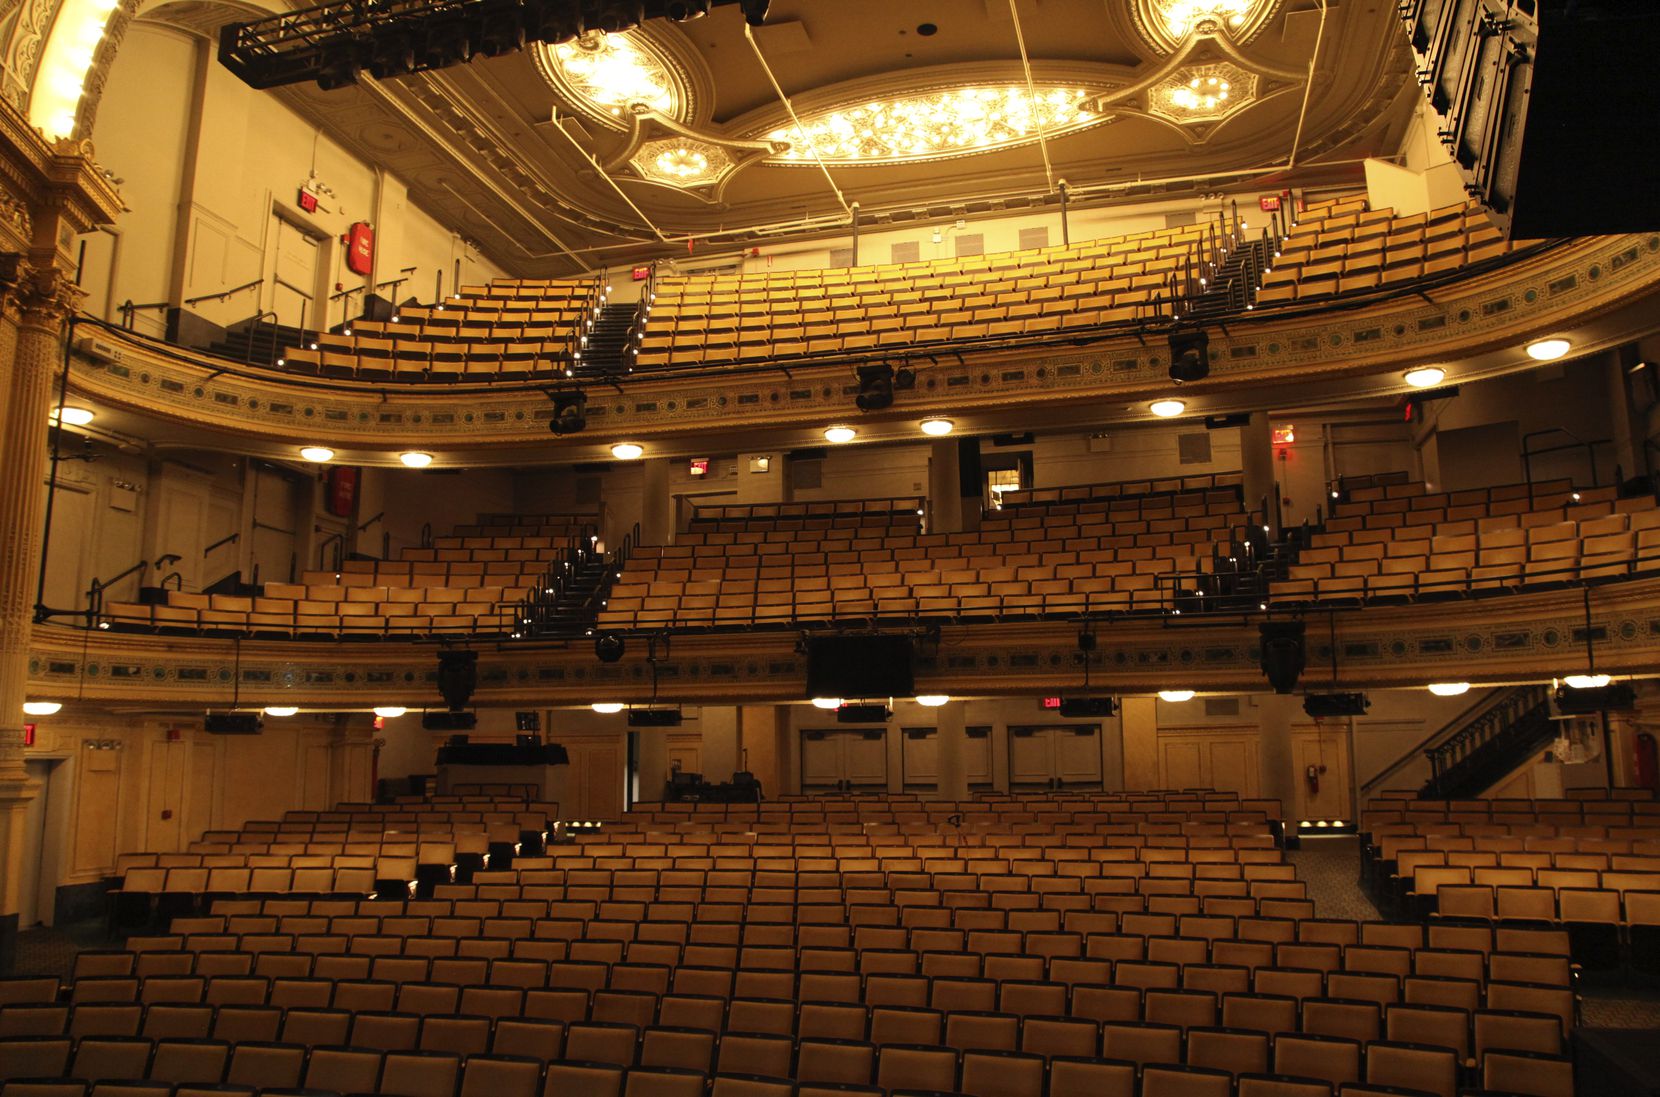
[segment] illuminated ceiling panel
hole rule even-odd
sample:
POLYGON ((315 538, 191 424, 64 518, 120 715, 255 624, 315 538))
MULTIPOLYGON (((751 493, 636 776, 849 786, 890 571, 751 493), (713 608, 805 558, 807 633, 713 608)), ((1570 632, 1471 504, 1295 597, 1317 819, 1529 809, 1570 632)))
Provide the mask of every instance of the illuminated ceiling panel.
POLYGON ((593 34, 545 48, 546 68, 556 86, 573 104, 609 124, 626 128, 628 115, 651 109, 666 117, 684 121, 689 114, 688 83, 680 71, 650 39, 635 31, 618 34, 593 34))
POLYGON ((1035 101, 1024 84, 958 86, 849 104, 802 117, 800 130, 794 124, 767 131, 765 138, 790 145, 770 162, 782 164, 815 163, 815 153, 826 162, 857 165, 935 160, 1012 147, 1093 126, 1105 118, 1080 105, 1093 89, 1038 83, 1035 101))
POLYGON ((1256 96, 1259 78, 1231 61, 1184 67, 1153 88, 1149 97, 1148 112, 1182 124, 1219 121, 1250 104, 1256 96))
POLYGON ((1137 28, 1159 52, 1173 52, 1193 32, 1214 28, 1240 43, 1245 43, 1255 36, 1280 4, 1280 0, 1136 0, 1134 11, 1137 28))

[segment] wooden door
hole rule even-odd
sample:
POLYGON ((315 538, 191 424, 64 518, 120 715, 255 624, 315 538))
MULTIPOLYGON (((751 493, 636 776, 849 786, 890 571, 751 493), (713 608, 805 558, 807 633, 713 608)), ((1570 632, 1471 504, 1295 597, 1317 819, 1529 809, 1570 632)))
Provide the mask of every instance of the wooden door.
POLYGON ((1328 729, 1295 730, 1292 734, 1293 762, 1296 774, 1296 790, 1293 813, 1297 819, 1325 820, 1352 819, 1349 747, 1349 738, 1345 728, 1335 727, 1328 729), (1308 777, 1311 767, 1315 770, 1313 784, 1308 777))
POLYGON ((1100 787, 1102 779, 1102 759, 1100 729, 1098 725, 1066 725, 1043 727, 1010 727, 1010 788, 1063 786, 1076 788, 1100 787))
POLYGON ((281 216, 273 216, 274 277, 271 308, 280 324, 296 328, 319 327, 315 304, 317 290, 320 241, 281 216))
POLYGON ((887 788, 887 746, 885 729, 807 729, 802 732, 801 757, 801 787, 805 790, 843 787, 864 788, 887 788))

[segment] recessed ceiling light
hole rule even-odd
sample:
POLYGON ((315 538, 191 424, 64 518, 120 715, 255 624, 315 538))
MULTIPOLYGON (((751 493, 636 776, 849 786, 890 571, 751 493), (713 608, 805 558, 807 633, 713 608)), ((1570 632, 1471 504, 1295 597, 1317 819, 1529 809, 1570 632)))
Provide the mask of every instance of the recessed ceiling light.
POLYGON ((91 423, 95 417, 95 413, 87 408, 75 406, 65 406, 61 410, 54 407, 49 412, 49 420, 76 427, 85 426, 91 423))
POLYGON ((1571 348, 1571 344, 1568 340, 1559 338, 1551 338, 1537 341, 1527 346, 1526 351, 1529 356, 1536 360, 1543 361, 1549 361, 1557 359, 1567 354, 1571 348))
POLYGON ((940 707, 946 704, 950 701, 949 695, 941 694, 924 694, 915 696, 916 703, 924 707, 940 707))
POLYGON ((601 714, 615 714, 622 711, 625 706, 623 703, 613 702, 601 702, 594 703, 590 706, 593 712, 601 714))
POLYGON ((1443 368, 1434 366, 1417 367, 1404 373, 1404 380, 1411 386, 1418 388, 1428 388, 1437 385, 1444 379, 1446 372, 1443 368))
POLYGON ((299 711, 296 706, 268 706, 263 709, 264 715, 272 717, 290 717, 296 715, 299 711))
POLYGON ((300 454, 305 460, 316 463, 325 463, 331 461, 335 455, 335 451, 327 447, 321 446, 307 446, 300 449, 300 454))
POLYGON ((375 716, 387 719, 397 718, 405 715, 407 709, 402 706, 378 706, 373 710, 375 716))
POLYGON ((814 697, 811 702, 814 707, 823 710, 832 710, 840 708, 843 703, 843 699, 839 698, 825 697, 814 697))
POLYGON ((1168 418, 1181 415, 1185 409, 1185 403, 1181 400, 1171 398, 1155 401, 1148 406, 1148 410, 1157 417, 1168 418))
POLYGON ((620 442, 613 445, 610 451, 612 456, 620 460, 635 460, 641 458, 644 452, 643 445, 631 442, 620 442))
POLYGON ((61 710, 63 704, 53 701, 25 701, 22 706, 24 714, 32 716, 52 716, 61 710))
POLYGON ((1450 697, 1459 696, 1467 692, 1470 688, 1470 682, 1449 682, 1447 683, 1434 683, 1427 686, 1428 690, 1433 694, 1440 697, 1450 697))
POLYGON ((837 424, 824 430, 823 435, 827 441, 838 444, 850 442, 857 436, 857 431, 851 427, 837 424))
POLYGON ((1167 702, 1180 703, 1191 700, 1195 695, 1195 690, 1163 690, 1158 693, 1159 698, 1167 702))
POLYGON ((401 454, 399 458, 402 464, 407 467, 417 469, 425 468, 431 465, 434 459, 432 454, 419 451, 408 451, 401 454))
POLYGON ((923 420, 920 424, 920 428, 924 434, 936 437, 941 437, 951 434, 954 429, 954 421, 948 418, 936 417, 923 420))

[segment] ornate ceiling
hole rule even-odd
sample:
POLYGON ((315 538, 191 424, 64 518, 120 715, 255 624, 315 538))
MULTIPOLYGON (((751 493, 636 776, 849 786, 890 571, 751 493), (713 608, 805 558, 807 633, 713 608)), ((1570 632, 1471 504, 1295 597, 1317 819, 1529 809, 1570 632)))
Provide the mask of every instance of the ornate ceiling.
POLYGON ((1293 180, 1282 172, 1299 129, 1296 183, 1357 180, 1360 157, 1392 153, 1417 101, 1393 6, 1349 0, 1260 0, 777 0, 766 25, 751 32, 734 6, 682 25, 655 20, 623 36, 599 36, 440 71, 328 92, 304 85, 280 93, 342 141, 362 147, 407 181, 420 204, 467 234, 512 274, 543 277, 683 253, 762 244, 787 236, 843 234, 856 201, 863 226, 915 223, 1055 205, 1059 179, 1084 203, 1210 192, 1257 176, 1270 188, 1293 180), (1320 59, 1308 84, 1317 38, 1320 59))

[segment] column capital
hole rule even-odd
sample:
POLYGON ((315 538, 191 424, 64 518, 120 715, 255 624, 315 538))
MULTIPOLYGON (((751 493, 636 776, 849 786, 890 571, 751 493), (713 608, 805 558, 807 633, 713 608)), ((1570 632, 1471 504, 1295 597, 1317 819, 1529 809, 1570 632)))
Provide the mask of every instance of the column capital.
POLYGON ((57 329, 75 313, 85 295, 64 271, 54 266, 40 266, 29 263, 20 256, 0 255, 0 271, 13 260, 18 260, 11 275, 0 272, 0 284, 11 283, 10 291, 26 321, 51 329, 57 329))

